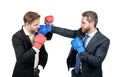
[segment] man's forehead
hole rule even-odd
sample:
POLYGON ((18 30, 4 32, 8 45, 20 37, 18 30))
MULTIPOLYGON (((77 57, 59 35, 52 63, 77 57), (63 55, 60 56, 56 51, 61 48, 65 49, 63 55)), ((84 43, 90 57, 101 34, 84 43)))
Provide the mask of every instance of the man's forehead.
POLYGON ((84 21, 82 22, 87 21, 87 17, 82 17, 81 21, 84 21))

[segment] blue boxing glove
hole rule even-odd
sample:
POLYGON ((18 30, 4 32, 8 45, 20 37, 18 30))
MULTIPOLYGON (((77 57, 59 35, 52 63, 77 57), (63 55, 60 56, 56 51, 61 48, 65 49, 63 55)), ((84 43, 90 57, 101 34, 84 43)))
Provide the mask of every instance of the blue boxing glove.
POLYGON ((49 33, 51 30, 51 24, 46 24, 46 28, 49 33))
POLYGON ((39 27, 37 34, 41 34, 40 33, 44 35, 45 35, 49 32, 51 31, 51 25, 49 24, 45 24, 47 25, 40 25, 40 29, 39 27))
POLYGON ((40 29, 39 27, 37 34, 41 34, 40 33, 44 35, 48 34, 47 33, 47 30, 45 25, 40 25, 40 29))
POLYGON ((71 41, 71 44, 75 51, 76 50, 80 55, 80 53, 85 51, 83 40, 82 40, 77 37, 71 41))

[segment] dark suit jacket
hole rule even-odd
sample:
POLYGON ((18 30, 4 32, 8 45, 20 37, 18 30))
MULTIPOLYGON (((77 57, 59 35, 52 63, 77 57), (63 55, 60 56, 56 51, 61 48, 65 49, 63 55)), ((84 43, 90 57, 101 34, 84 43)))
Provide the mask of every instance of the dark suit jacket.
MULTIPOLYGON (((80 59, 81 57, 82 63, 82 77, 102 77, 102 63, 106 56, 109 46, 110 40, 106 37, 98 30, 97 32, 90 41, 86 48, 86 51, 80 54, 79 55, 80 59)), ((65 37, 68 37, 73 38, 78 37, 82 39, 85 35, 86 34, 82 33, 81 29, 77 30, 70 30, 63 28, 56 27, 52 27, 52 32, 59 34, 65 37)), ((69 55, 67 59, 67 63, 68 69, 75 66, 76 53, 77 53, 71 46, 71 49, 69 55)))
MULTIPOLYGON (((12 41, 15 52, 16 57, 17 61, 15 65, 15 66, 12 77, 34 77, 34 70, 33 66, 34 68, 34 63, 35 55, 36 53, 32 47, 32 45, 30 40, 28 36, 26 35, 25 34, 22 28, 21 30, 15 33, 12 38, 12 41)), ((48 56, 47 52, 46 51, 45 46, 43 45, 40 50, 39 55, 39 65, 42 65, 43 67, 44 68, 46 64, 48 56)), ((46 34, 47 40, 50 40, 52 37, 52 32, 51 34, 50 32, 46 34)))

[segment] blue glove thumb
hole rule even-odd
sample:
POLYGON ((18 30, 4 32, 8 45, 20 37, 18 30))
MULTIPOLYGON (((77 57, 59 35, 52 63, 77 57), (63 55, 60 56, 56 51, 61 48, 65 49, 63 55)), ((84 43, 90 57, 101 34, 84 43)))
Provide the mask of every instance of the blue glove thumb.
POLYGON ((46 24, 46 28, 49 33, 51 30, 51 25, 50 24, 46 24))

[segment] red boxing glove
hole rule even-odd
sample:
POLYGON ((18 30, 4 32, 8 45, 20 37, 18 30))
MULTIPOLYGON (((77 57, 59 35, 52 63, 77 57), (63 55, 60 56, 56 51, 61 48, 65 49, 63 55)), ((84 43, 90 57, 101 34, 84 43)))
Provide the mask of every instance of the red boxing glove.
POLYGON ((40 49, 46 40, 47 39, 44 35, 40 34, 36 35, 34 38, 34 42, 33 46, 38 49, 40 49))
POLYGON ((54 19, 55 18, 51 15, 47 16, 46 15, 44 23, 47 24, 48 23, 52 23, 54 19))

